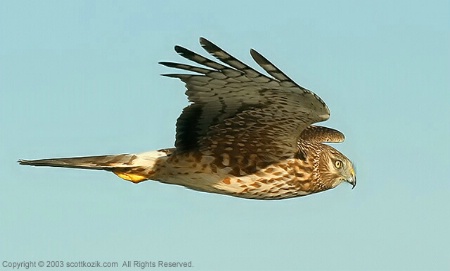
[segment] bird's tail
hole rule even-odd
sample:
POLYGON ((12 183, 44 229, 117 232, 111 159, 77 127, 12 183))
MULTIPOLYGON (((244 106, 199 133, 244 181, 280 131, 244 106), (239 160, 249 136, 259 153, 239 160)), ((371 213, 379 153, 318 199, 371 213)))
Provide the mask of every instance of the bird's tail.
POLYGON ((137 154, 102 155, 102 156, 75 157, 67 158, 56 158, 33 160, 18 160, 19 164, 23 165, 42 166, 56 167, 73 168, 111 171, 121 178, 132 182, 137 183, 149 179, 154 179, 159 167, 173 151, 173 149, 166 149, 162 150, 154 151, 137 154))

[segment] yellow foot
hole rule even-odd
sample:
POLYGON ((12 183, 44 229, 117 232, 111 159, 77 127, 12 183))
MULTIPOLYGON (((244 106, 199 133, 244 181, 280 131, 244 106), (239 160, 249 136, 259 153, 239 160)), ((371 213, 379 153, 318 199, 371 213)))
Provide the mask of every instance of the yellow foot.
POLYGON ((112 172, 115 174, 119 177, 125 180, 130 181, 134 183, 138 183, 147 180, 148 178, 144 176, 136 174, 123 172, 112 172))

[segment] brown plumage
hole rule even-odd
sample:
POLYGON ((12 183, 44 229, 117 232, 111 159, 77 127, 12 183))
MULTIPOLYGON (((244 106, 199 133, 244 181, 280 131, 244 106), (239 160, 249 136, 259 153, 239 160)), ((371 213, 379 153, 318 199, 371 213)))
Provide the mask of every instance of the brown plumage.
POLYGON ((32 160, 19 160, 20 164, 29 165, 108 170, 126 180, 136 183, 150 179, 166 183, 181 185, 196 190, 256 199, 280 199, 306 195, 333 188, 343 182, 347 182, 355 186, 356 178, 352 163, 348 158, 330 146, 326 142, 343 142, 344 136, 340 131, 311 124, 329 119, 329 110, 323 101, 314 93, 298 85, 265 58, 254 50, 250 51, 252 57, 271 77, 262 74, 241 62, 204 38, 200 38, 200 43, 204 49, 223 63, 213 61, 177 45, 174 49, 183 57, 204 66, 200 67, 170 62, 160 62, 164 66, 194 72, 190 74, 166 74, 165 76, 181 79, 186 85, 186 94, 191 104, 184 109, 177 122, 177 130, 175 148, 166 149, 138 154, 107 155, 103 156, 32 160))

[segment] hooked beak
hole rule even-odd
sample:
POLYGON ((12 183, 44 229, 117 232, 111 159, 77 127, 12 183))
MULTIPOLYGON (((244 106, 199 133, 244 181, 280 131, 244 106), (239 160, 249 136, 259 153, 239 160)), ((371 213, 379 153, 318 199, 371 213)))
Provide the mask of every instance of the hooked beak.
POLYGON ((352 185, 352 189, 354 189, 356 185, 356 175, 354 170, 352 168, 351 171, 351 178, 347 180, 348 183, 352 185))
POLYGON ((356 177, 352 177, 349 181, 348 179, 348 183, 352 185, 352 189, 354 189, 356 185, 356 177))

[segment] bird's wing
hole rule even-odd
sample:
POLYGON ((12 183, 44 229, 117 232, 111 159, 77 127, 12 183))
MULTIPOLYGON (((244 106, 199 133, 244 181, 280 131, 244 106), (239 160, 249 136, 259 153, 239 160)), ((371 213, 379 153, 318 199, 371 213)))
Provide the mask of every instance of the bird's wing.
POLYGON ((254 50, 250 51, 252 58, 271 76, 266 76, 246 65, 206 39, 200 37, 200 44, 209 53, 220 60, 223 64, 209 59, 180 46, 175 46, 175 50, 183 57, 204 66, 200 67, 170 62, 160 62, 166 66, 194 72, 197 74, 163 74, 167 76, 177 78, 186 83, 187 89, 186 93, 191 104, 185 108, 177 121, 177 130, 175 146, 178 152, 199 150, 204 154, 208 153, 217 157, 224 156, 224 166, 228 156, 245 161, 257 159, 270 162, 293 156, 297 149, 297 142, 302 131, 311 124, 329 119, 329 110, 325 103, 314 93, 298 85, 264 57, 254 50))
POLYGON ((345 138, 344 134, 337 130, 331 128, 320 126, 310 126, 303 130, 301 134, 300 139, 301 140, 312 142, 322 143, 323 142, 338 143, 342 142, 346 139, 345 138))

